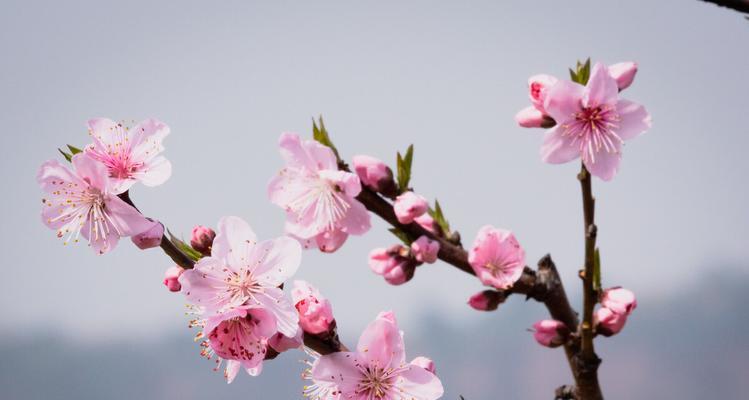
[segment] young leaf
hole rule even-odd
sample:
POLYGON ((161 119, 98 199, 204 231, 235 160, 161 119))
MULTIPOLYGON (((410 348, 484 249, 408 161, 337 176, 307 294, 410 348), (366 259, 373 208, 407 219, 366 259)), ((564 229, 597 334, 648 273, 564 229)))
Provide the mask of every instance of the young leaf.
POLYGON ((71 162, 72 160, 72 155, 63 151, 62 149, 58 148, 58 150, 64 157, 68 162, 71 162))
POLYGON ((593 289, 600 292, 602 287, 601 282, 601 266, 600 253, 598 248, 595 249, 594 258, 593 283, 593 289))
POLYGON ((400 152, 397 153, 397 178, 399 190, 400 193, 407 191, 410 182, 413 158, 413 152, 414 148, 412 143, 408 148, 406 152, 405 157, 401 156, 400 152))
POLYGON ((81 149, 76 147, 69 144, 67 146, 73 156, 74 155, 82 152, 82 150, 81 149))
POLYGON ((202 257, 201 253, 194 249, 187 243, 173 235, 171 231, 167 230, 169 237, 170 241, 181 251, 191 259, 194 261, 198 261, 202 257))
POLYGON ((433 210, 430 206, 429 213, 430 215, 440 228, 445 235, 445 236, 449 236, 450 230, 449 222, 446 219, 443 212, 440 204, 438 200, 435 200, 435 206, 433 210))
POLYGON ((317 123, 313 118, 313 139, 318 142, 332 149, 337 159, 340 161, 339 153, 336 148, 332 142, 326 129, 323 120, 322 115, 319 118, 319 128, 317 123))
POLYGON ((412 241, 407 233, 399 229, 394 227, 395 228, 390 228, 389 231, 401 240, 405 245, 410 246, 412 242, 412 241))

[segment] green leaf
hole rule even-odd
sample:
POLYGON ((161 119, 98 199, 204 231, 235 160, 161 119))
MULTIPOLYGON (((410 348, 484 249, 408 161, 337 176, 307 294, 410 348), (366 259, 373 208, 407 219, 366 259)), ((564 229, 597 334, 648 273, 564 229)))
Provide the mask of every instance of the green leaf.
POLYGON ((598 248, 595 249, 594 258, 593 281, 593 287, 595 291, 600 291, 602 287, 601 282, 601 267, 600 252, 598 248))
POLYGON ((412 242, 411 238, 410 237, 407 233, 403 231, 398 228, 394 227, 395 228, 390 228, 389 231, 401 240, 405 245, 410 246, 412 242))
POLYGON ((590 57, 583 63, 577 61, 575 69, 569 69, 571 80, 582 85, 586 85, 588 81, 590 76, 591 64, 590 57))
POLYGON ((332 142, 326 129, 324 125, 323 119, 321 115, 319 118, 319 127, 317 122, 313 118, 313 139, 322 144, 332 149, 338 161, 340 161, 339 153, 336 148, 332 142))
POLYGON ((82 150, 81 149, 76 147, 69 144, 67 146, 69 150, 70 150, 72 155, 74 155, 82 152, 82 150))
POLYGON ((64 157, 68 162, 71 162, 72 160, 72 155, 63 151, 62 149, 58 148, 58 150, 64 157))
POLYGON ((169 237, 170 241, 181 251, 191 259, 194 261, 198 261, 202 257, 201 253, 194 249, 187 243, 173 235, 171 231, 167 230, 169 237))
POLYGON ((400 152, 397 153, 397 178, 399 190, 400 193, 407 191, 410 183, 414 148, 412 143, 407 149, 405 157, 401 156, 400 152))
POLYGON ((435 200, 435 205, 434 209, 430 208, 428 212, 433 219, 438 225, 441 229, 445 236, 449 236, 450 231, 450 227, 449 223, 445 217, 440 204, 438 200, 435 200))

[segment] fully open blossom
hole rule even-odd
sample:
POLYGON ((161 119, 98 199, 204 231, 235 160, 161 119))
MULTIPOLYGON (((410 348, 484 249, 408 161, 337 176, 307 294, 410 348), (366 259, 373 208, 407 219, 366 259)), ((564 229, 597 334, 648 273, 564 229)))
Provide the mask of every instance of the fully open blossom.
POLYGON ((181 285, 179 282, 179 278, 185 270, 181 267, 176 265, 169 268, 165 271, 163 283, 171 292, 179 292, 181 289, 181 285))
POLYGON ((205 338, 203 345, 204 349, 201 354, 207 358, 218 357, 217 368, 221 361, 226 361, 225 376, 228 382, 232 382, 241 368, 245 369, 248 374, 255 376, 259 374, 262 368, 262 363, 267 352, 268 341, 276 332, 276 320, 272 313, 266 309, 249 306, 240 306, 206 318, 203 323, 204 327, 201 337, 205 338))
POLYGON ((569 329, 563 322, 555 320, 542 320, 537 322, 533 326, 533 335, 536 341, 540 344, 547 347, 557 347, 563 345, 566 341, 569 335, 569 329))
POLYGON ((334 320, 331 304, 326 298, 322 296, 318 289, 304 281, 297 280, 293 282, 292 296, 292 300, 299 315, 299 326, 306 332, 312 334, 320 334, 329 331, 334 320))
POLYGON ((407 191, 396 198, 393 207, 398 221, 403 224, 408 224, 414 221, 414 219, 419 217, 426 213, 427 213, 429 207, 426 199, 422 196, 416 194, 411 191, 407 191))
POLYGON ((120 193, 129 189, 135 182, 139 181, 148 186, 157 186, 166 181, 171 175, 171 165, 169 161, 159 154, 163 151, 162 141, 170 132, 169 127, 160 121, 153 119, 147 119, 130 128, 106 118, 96 118, 88 121, 89 134, 94 141, 83 150, 90 156, 105 165, 109 175, 114 181, 112 189, 115 193, 120 193))
POLYGON ((81 236, 88 241, 93 250, 100 254, 104 254, 115 247, 120 238, 135 235, 150 229, 153 223, 147 219, 134 208, 119 198, 113 188, 114 184, 104 166, 82 152, 72 157, 72 170, 58 162, 51 160, 44 163, 37 174, 37 182, 48 195, 42 199, 42 220, 48 227, 57 231, 57 236, 64 239, 64 243, 77 242, 81 236))
POLYGON ((275 317, 279 332, 291 338, 296 334, 298 319, 295 309, 285 297, 279 286, 296 272, 301 260, 301 245, 295 240, 286 236, 257 243, 255 234, 245 221, 237 217, 223 217, 218 224, 217 234, 213 243, 211 255, 200 259, 191 270, 187 270, 180 276, 179 281, 188 300, 194 304, 203 307, 205 315, 214 315, 224 313, 234 308, 246 305, 263 308, 271 312, 275 317))
POLYGON ((604 290, 604 291, 601 297, 601 305, 618 314, 630 315, 633 310, 637 307, 637 302, 634 293, 626 289, 619 287, 615 287, 604 290))
POLYGON ((469 262, 476 274, 483 284, 500 289, 506 289, 512 286, 521 276, 525 265, 525 253, 512 232, 487 225, 481 228, 469 253, 469 262))
POLYGON ((379 192, 391 192, 396 189, 392 171, 385 163, 378 159, 367 155, 357 155, 353 157, 353 164, 354 170, 359 177, 362 183, 373 190, 379 192))
POLYGON ((138 248, 143 250, 159 246, 163 237, 164 233, 164 226, 158 221, 152 221, 152 227, 145 231, 135 235, 131 237, 131 240, 138 248))
POLYGON ((190 245, 196 250, 205 256, 210 256, 211 252, 212 245, 216 235, 215 231, 210 228, 201 225, 197 225, 192 229, 191 236, 190 245))
POLYGON ((542 161, 555 164, 568 162, 581 157, 583 163, 592 174, 607 181, 613 178, 618 170, 621 158, 621 152, 624 141, 634 138, 647 130, 651 125, 650 116, 643 106, 627 100, 619 99, 617 82, 610 74, 608 68, 599 62, 592 67, 590 78, 586 86, 566 80, 560 80, 548 89, 544 103, 545 111, 556 121, 556 125, 547 131, 541 150, 542 161))
POLYGON ((417 261, 424 263, 432 263, 436 262, 440 248, 439 242, 424 235, 411 243, 411 251, 417 261))
POLYGON ((358 175, 338 170, 336 157, 331 149, 315 141, 309 140, 302 141, 297 134, 283 133, 279 140, 280 151, 287 165, 269 182, 268 195, 272 202, 286 210, 287 218, 285 229, 291 235, 302 240, 328 235, 327 238, 317 239, 326 245, 325 250, 338 247, 348 235, 362 235, 370 229, 370 217, 365 207, 355 198, 361 192, 361 185, 358 175))
POLYGON ((601 307, 594 312, 594 321, 596 329, 596 332, 604 336, 611 336, 620 332, 626 323, 627 319, 627 314, 620 314, 606 307, 601 307))
POLYGON ((314 382, 307 390, 316 394, 314 399, 326 399, 337 398, 349 400, 438 400, 443 394, 442 384, 435 374, 424 367, 420 360, 410 363, 406 362, 403 338, 392 313, 381 313, 366 329, 360 337, 356 350, 351 352, 339 352, 322 356, 315 361, 308 376, 314 382))

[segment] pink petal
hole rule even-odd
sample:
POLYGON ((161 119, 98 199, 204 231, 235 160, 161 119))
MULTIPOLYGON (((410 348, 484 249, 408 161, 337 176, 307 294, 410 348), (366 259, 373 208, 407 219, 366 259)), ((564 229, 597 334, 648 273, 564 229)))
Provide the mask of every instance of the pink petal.
POLYGON ((244 263, 253 274, 263 285, 275 287, 280 285, 295 274, 301 262, 302 250, 301 246, 297 240, 289 237, 280 237, 275 239, 263 241, 252 247, 250 251, 249 256, 244 263))
POLYGON ((83 152, 77 154, 72 157, 72 163, 77 175, 82 179, 87 182, 93 187, 102 191, 108 191, 113 185, 109 178, 108 179, 109 174, 106 167, 83 152))
POLYGON ((288 167, 303 168, 313 172, 323 169, 337 169, 337 164, 335 156, 331 149, 314 141, 308 140, 302 141, 298 135, 294 133, 283 133, 279 139, 280 152, 288 167))
POLYGON ((134 177, 139 180, 145 185, 151 187, 160 185, 166 181, 171 176, 172 170, 172 165, 164 156, 157 156, 147 163, 142 170, 134 174, 134 177))
POLYGON ((563 135, 565 129, 561 126, 557 125, 547 130, 541 148, 541 157, 543 162, 555 164, 565 163, 577 159, 580 155, 579 147, 571 142, 571 138, 563 135))
POLYGON ((592 175, 596 176, 605 181, 610 181, 617 173, 621 159, 621 144, 618 142, 614 142, 617 151, 609 153, 603 149, 595 154, 595 162, 591 162, 590 160, 586 160, 583 162, 592 175))
POLYGON ((224 264, 221 259, 213 257, 202 257, 195 265, 193 269, 188 269, 181 274, 178 280, 188 301, 198 306, 205 307, 207 312, 210 313, 224 306, 226 301, 216 296, 216 288, 224 287, 226 274, 223 272, 224 264))
POLYGON ((323 170, 337 170, 337 160, 332 149, 314 140, 303 140, 303 146, 318 171, 323 170))
POLYGON ((256 297, 262 307, 264 307, 275 316, 277 325, 277 331, 289 337, 294 337, 298 329, 298 315, 295 309, 284 296, 283 291, 277 288, 272 287, 270 288, 264 288, 264 293, 256 297))
POLYGON ((597 107, 606 104, 615 104, 617 100, 619 90, 616 80, 609 74, 608 67, 601 63, 596 63, 592 68, 590 77, 586 86, 587 92, 584 98, 584 104, 588 107, 597 107))
POLYGON ((162 143, 164 139, 170 132, 170 128, 162 122, 155 119, 146 119, 131 129, 129 130, 131 138, 131 160, 138 162, 145 162, 151 160, 164 150, 162 143))
POLYGON ((560 80, 549 88, 546 97, 544 104, 544 108, 548 114, 556 121, 557 125, 561 125, 574 118, 574 114, 578 112, 582 106, 582 102, 585 92, 585 87, 573 82, 565 80, 560 80))
POLYGON ((519 111, 515 116, 515 119, 519 126, 529 128, 542 127, 545 120, 544 114, 533 106, 529 106, 519 111))
POLYGON ((321 177, 336 185, 343 190, 346 195, 353 198, 357 196, 361 191, 361 184, 358 176, 352 173, 336 170, 322 170, 317 174, 321 177))
POLYGON ((369 324, 361 336, 357 345, 357 350, 362 356, 366 358, 368 364, 382 368, 397 367, 405 362, 405 358, 404 343, 400 332, 396 324, 386 318, 377 318, 369 324))
POLYGON ((437 376, 423 368, 415 365, 410 365, 407 370, 400 374, 401 380, 396 384, 399 390, 404 396, 404 398, 423 400, 434 400, 438 399, 445 393, 441 382, 437 376))
POLYGON ((347 233, 353 235, 361 235, 367 232, 371 228, 370 215, 368 211, 362 203, 355 199, 350 199, 350 207, 344 218, 339 223, 342 230, 347 233))
POLYGON ((349 235, 341 230, 337 229, 332 230, 324 232, 319 234, 314 238, 318 247, 322 252, 329 253, 335 252, 338 249, 345 243, 349 235))
POLYGON ((361 356, 356 353, 350 352, 337 352, 322 356, 316 361, 311 369, 311 374, 314 381, 328 382, 334 384, 346 395, 353 395, 361 378, 360 365, 366 365, 366 361, 359 358, 361 356))
POLYGON ((615 130, 616 134, 623 140, 628 140, 638 136, 643 133, 651 127, 651 116, 642 105, 626 100, 620 99, 617 104, 617 112, 620 118, 619 125, 615 130))
POLYGON ((246 258, 250 250, 255 244, 257 239, 255 234, 247 222, 238 217, 232 216, 222 217, 217 226, 217 233, 212 246, 212 257, 226 257, 229 266, 236 268, 244 264, 242 258, 246 258))
POLYGON ((153 226, 153 222, 150 221, 134 208, 116 196, 111 195, 105 199, 106 207, 105 212, 110 222, 114 225, 121 236, 132 236, 146 231, 153 226))

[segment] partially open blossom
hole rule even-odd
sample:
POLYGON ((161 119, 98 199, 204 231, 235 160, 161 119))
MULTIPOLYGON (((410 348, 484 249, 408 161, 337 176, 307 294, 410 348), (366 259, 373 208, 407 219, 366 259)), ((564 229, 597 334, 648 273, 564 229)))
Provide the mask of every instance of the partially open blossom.
POLYGON ((433 263, 437 260, 440 247, 439 242, 431 239, 424 235, 423 235, 411 244, 411 251, 417 261, 424 263, 433 263))
POLYGON ((618 89, 620 91, 625 89, 631 85, 634 79, 638 69, 638 66, 636 62, 622 62, 615 64, 611 65, 608 67, 610 75, 616 80, 618 89))
MULTIPOLYGON (((346 235, 362 235, 370 229, 370 216, 365 207, 355 197, 361 192, 361 185, 358 175, 338 170, 336 156, 330 148, 312 140, 301 140, 297 134, 283 133, 279 140, 280 151, 287 165, 269 182, 268 193, 271 202, 284 209, 287 214, 285 229, 287 233, 301 240, 305 240, 332 233, 338 245, 342 244, 346 235)), ((323 250, 328 251, 335 246, 327 247, 323 250)), ((318 241, 328 242, 324 237, 318 241)))
POLYGON ((607 308, 614 312, 619 314, 630 315, 633 310, 637 307, 637 302, 634 293, 626 289, 619 287, 612 287, 614 288, 605 289, 601 297, 601 301, 602 306, 607 308))
POLYGON ((596 332, 604 336, 611 336, 620 332, 623 328, 627 319, 627 314, 620 314, 606 307, 599 307, 594 314, 594 321, 596 329, 596 332))
POLYGON ((643 106, 627 100, 619 99, 617 81, 611 76, 607 67, 597 62, 592 69, 590 77, 586 86, 566 80, 560 80, 547 90, 544 106, 546 111, 558 124, 547 130, 541 150, 541 155, 544 162, 555 164, 564 163, 580 158, 587 169, 594 175, 606 181, 611 180, 618 171, 621 158, 621 151, 624 141, 634 138, 647 130, 651 125, 650 115, 643 106))
POLYGON ((487 225, 481 228, 469 253, 469 262, 478 277, 484 285, 490 286, 500 289, 506 289, 512 286, 521 276, 525 265, 525 253, 512 232, 487 225))
POLYGON ((493 290, 484 290, 473 295, 469 298, 468 303, 473 309, 480 311, 492 311, 497 309, 499 305, 505 300, 505 295, 497 291, 493 290))
POLYGON ((444 391, 441 383, 438 377, 422 365, 422 361, 406 362, 403 338, 393 317, 382 314, 366 328, 360 338, 356 350, 351 352, 337 352, 319 357, 313 364, 306 376, 313 383, 304 389, 308 396, 314 393, 315 399, 328 399, 335 398, 357 400, 382 399, 435 400, 440 398, 444 391))
POLYGON ((179 278, 185 270, 179 266, 172 266, 165 271, 163 283, 171 292, 179 292, 181 289, 181 285, 179 282, 179 278))
POLYGON ((186 271, 180 276, 179 281, 183 287, 182 291, 190 302, 204 308, 205 315, 216 315, 244 305, 266 309, 274 315, 278 327, 278 331, 289 337, 293 337, 298 329, 298 317, 294 308, 286 298, 279 286, 296 272, 301 260, 301 245, 295 240, 286 236, 257 243, 255 234, 245 221, 237 217, 223 217, 218 224, 217 234, 213 243, 211 255, 200 259, 192 269, 186 271))
POLYGON ((64 238, 64 244, 71 242, 78 242, 81 236, 88 241, 93 250, 100 254, 104 254, 115 247, 120 238, 139 234, 151 228, 153 224, 134 208, 118 197, 105 166, 82 152, 72 157, 72 170, 56 161, 52 160, 45 162, 38 171, 37 180, 43 191, 47 192, 47 197, 42 199, 42 220, 45 225, 57 231, 57 237, 64 238))
POLYGON ((367 155, 357 155, 353 157, 353 164, 354 170, 359 177, 362 183, 366 186, 377 192, 389 193, 395 191, 395 184, 392 171, 385 163, 378 159, 367 155))
POLYGON ((555 320, 542 320, 537 322, 533 326, 533 335, 536 341, 540 344, 547 347, 558 347, 562 345, 567 341, 570 332, 568 327, 563 322, 555 320))
POLYGON ((297 349, 302 347, 303 343, 303 330, 298 330, 296 335, 292 337, 288 337, 280 333, 277 333, 268 339, 268 345, 274 350, 279 353, 281 353, 293 349, 297 349))
POLYGON ((414 222, 415 222, 423 228, 429 232, 435 234, 437 233, 437 227, 435 222, 432 216, 427 212, 418 217, 414 218, 414 222))
POLYGON ((532 76, 528 79, 529 97, 534 108, 543 114, 546 114, 544 104, 548 90, 552 86, 557 83, 558 79, 553 76, 545 74, 539 74, 532 76))
POLYGON ((425 198, 410 191, 407 191, 397 197, 394 203, 394 211, 399 222, 403 224, 408 224, 414 221, 414 219, 428 212, 428 203, 425 198))
POLYGON ((401 245, 395 245, 388 249, 382 248, 378 248, 371 251, 369 255, 369 266, 372 271, 381 276, 389 283, 393 285, 400 285, 412 279, 414 275, 416 266, 416 262, 413 258, 406 257, 401 254, 409 250, 401 245))
POLYGON ((170 132, 169 127, 160 121, 153 119, 147 119, 130 128, 106 118, 96 118, 88 121, 89 134, 93 138, 93 143, 85 147, 84 151, 92 158, 106 166, 109 175, 113 181, 112 191, 118 194, 127 190, 138 180, 147 186, 157 186, 166 181, 171 175, 171 165, 169 161, 159 154, 163 151, 162 141, 170 132))
POLYGON ((276 333, 276 319, 267 309, 248 306, 241 306, 209 317, 205 319, 203 332, 201 336, 205 338, 203 356, 210 359, 215 356, 219 357, 218 364, 222 361, 226 361, 225 376, 228 382, 232 382, 241 368, 245 369, 250 375, 255 376, 259 374, 262 368, 262 363, 267 352, 268 339, 276 333))
POLYGON ((210 228, 201 225, 197 225, 192 230, 190 243, 191 247, 199 252, 205 256, 211 256, 211 248, 216 235, 216 233, 210 228))
POLYGON ((334 322, 334 318, 331 304, 326 298, 322 296, 318 289, 304 281, 298 280, 293 282, 292 296, 292 300, 299 315, 299 326, 306 332, 312 334, 320 334, 329 331, 334 322))
POLYGON ((140 249, 144 250, 149 248, 158 247, 161 243, 162 238, 164 234, 164 229, 163 225, 158 221, 152 221, 152 227, 144 232, 137 234, 131 237, 132 242, 140 249))
POLYGON ((436 374, 436 369, 435 364, 433 360, 426 357, 420 356, 413 359, 410 364, 420 367, 432 373, 432 374, 436 374))

